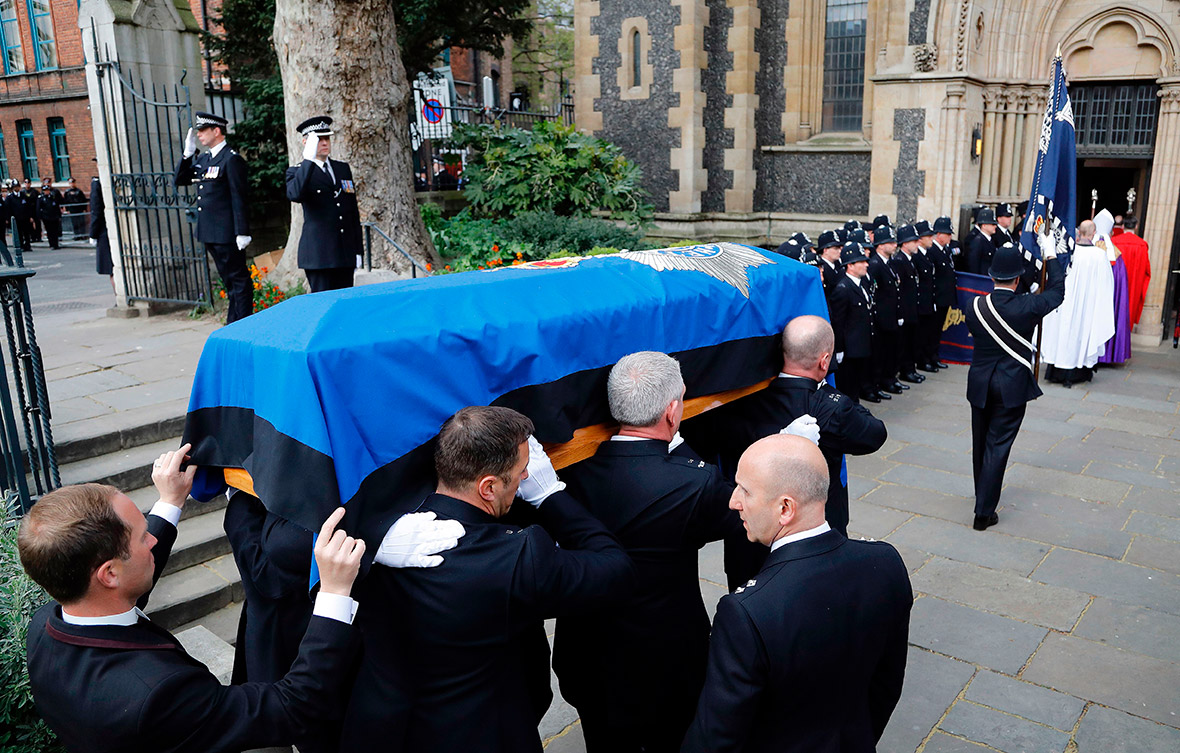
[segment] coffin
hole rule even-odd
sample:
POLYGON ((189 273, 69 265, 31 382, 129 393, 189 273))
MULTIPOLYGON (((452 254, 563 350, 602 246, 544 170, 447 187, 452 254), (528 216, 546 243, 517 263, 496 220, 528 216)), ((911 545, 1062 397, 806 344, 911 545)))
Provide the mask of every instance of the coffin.
POLYGON ((220 329, 207 340, 195 376, 184 435, 193 445, 192 461, 208 470, 224 470, 227 482, 254 492, 271 511, 312 530, 341 502, 348 506, 345 527, 371 539, 433 489, 432 441, 442 423, 464 405, 493 404, 514 407, 530 417, 559 468, 589 455, 611 432, 604 384, 610 367, 622 356, 641 349, 668 352, 679 359, 687 387, 685 416, 763 387, 780 369, 779 335, 787 320, 802 314, 828 315, 818 270, 760 249, 723 243, 541 262, 301 296, 220 329))

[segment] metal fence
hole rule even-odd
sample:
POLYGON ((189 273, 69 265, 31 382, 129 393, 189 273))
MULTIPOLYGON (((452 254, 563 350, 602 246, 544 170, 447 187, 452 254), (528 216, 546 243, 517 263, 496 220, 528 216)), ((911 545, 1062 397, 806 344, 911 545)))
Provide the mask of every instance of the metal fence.
POLYGON ((374 233, 377 237, 377 242, 386 244, 393 248, 409 264, 411 277, 416 278, 420 276, 431 276, 432 272, 420 263, 378 226, 371 222, 363 222, 362 226, 364 234, 364 263, 366 271, 372 271, 372 256, 374 240, 374 233))
POLYGON ((501 124, 505 127, 530 130, 539 122, 559 122, 566 125, 574 124, 574 107, 572 98, 566 97, 552 113, 545 113, 495 108, 491 109, 465 105, 432 107, 424 128, 420 129, 417 123, 410 124, 416 191, 440 191, 461 190, 464 186, 463 171, 467 158, 466 150, 455 149, 449 142, 454 126, 462 124, 501 124))
POLYGON ((0 234, 0 307, 3 313, 8 348, 0 351, 0 369, 5 375, 0 381, 0 454, 4 462, 0 470, 0 488, 18 493, 23 510, 28 510, 35 498, 61 485, 50 423, 51 415, 41 353, 37 343, 27 282, 36 272, 24 267, 19 245, 19 230, 13 220, 11 253, 0 234))
POLYGON ((64 203, 62 207, 63 213, 61 218, 62 228, 62 239, 84 240, 89 237, 90 216, 88 203, 64 203))

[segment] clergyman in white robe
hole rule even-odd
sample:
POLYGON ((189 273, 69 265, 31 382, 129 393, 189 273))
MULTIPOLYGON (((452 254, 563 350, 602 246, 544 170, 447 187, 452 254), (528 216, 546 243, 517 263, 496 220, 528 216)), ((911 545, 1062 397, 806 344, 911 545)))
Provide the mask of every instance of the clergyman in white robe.
POLYGON ((1093 245, 1095 231, 1094 222, 1086 220, 1079 227, 1077 241, 1066 280, 1066 289, 1064 303, 1043 319, 1042 352, 1043 360, 1059 369, 1092 368, 1104 352, 1106 343, 1115 333, 1113 307, 1114 285, 1113 272, 1105 251, 1093 245))

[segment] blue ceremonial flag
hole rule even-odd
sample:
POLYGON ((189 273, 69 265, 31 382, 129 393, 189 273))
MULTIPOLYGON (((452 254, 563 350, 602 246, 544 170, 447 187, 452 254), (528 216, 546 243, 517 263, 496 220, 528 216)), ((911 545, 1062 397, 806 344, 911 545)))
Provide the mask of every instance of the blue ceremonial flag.
POLYGON ((1034 258, 1041 258, 1035 235, 1044 233, 1047 226, 1053 234, 1058 253, 1073 253, 1076 223, 1076 138, 1072 111, 1060 50, 1054 59, 1050 95, 1042 124, 1027 216, 1020 238, 1021 246, 1034 258))
POLYGON ((542 262, 299 296, 214 332, 206 343, 194 380, 184 438, 193 443, 192 462, 206 467, 247 469, 260 499, 273 512, 313 531, 338 504, 347 503, 346 529, 377 541, 396 515, 417 505, 433 487, 433 440, 443 422, 463 406, 496 404, 516 408, 534 420, 538 439, 546 443, 568 442, 578 429, 610 421, 605 386, 608 369, 622 356, 641 349, 672 353, 680 360, 689 398, 747 387, 776 375, 781 367, 780 333, 787 320, 802 314, 828 315, 820 275, 816 268, 748 246, 724 243, 542 262))

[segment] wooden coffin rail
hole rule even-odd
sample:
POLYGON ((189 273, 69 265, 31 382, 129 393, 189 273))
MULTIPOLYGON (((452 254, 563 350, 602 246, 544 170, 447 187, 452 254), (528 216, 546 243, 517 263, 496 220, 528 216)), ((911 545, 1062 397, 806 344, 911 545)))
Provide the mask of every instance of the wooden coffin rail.
MULTIPOLYGON (((590 457, 594 454, 599 444, 607 440, 616 433, 618 425, 605 423, 578 429, 571 440, 560 444, 548 444, 545 448, 555 468, 560 469, 590 457)), ((772 380, 768 379, 747 387, 685 400, 683 417, 687 419, 719 406, 766 388, 772 380)), ((245 469, 227 467, 224 471, 225 482, 230 486, 256 496, 251 476, 245 469)))

